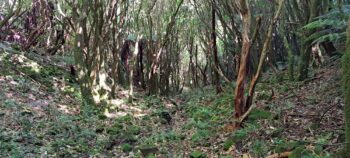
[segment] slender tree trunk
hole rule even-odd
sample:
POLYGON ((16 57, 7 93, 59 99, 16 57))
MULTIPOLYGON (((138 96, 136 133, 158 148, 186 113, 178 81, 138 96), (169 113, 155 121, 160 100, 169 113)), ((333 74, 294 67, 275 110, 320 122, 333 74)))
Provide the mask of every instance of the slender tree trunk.
MULTIPOLYGON (((91 89, 92 89, 90 82, 89 72, 88 65, 86 65, 86 58, 84 58, 84 50, 88 50, 87 46, 84 45, 84 35, 83 30, 85 29, 79 29, 79 30, 76 35, 75 40, 75 49, 74 54, 75 62, 77 70, 77 76, 80 87, 82 97, 82 101, 84 105, 96 105, 95 101, 94 101, 91 89)), ((78 26, 81 27, 85 26, 85 20, 80 20, 78 26)))
POLYGON ((193 66, 195 78, 196 83, 195 81, 195 87, 198 87, 199 85, 198 70, 197 72, 198 68, 197 70, 198 62, 198 45, 196 45, 195 48, 194 54, 195 62, 193 66))
POLYGON ((135 45, 135 49, 133 53, 132 54, 130 61, 129 68, 130 68, 129 73, 129 103, 132 103, 133 99, 133 93, 134 89, 133 84, 134 74, 134 70, 136 65, 136 61, 137 55, 138 55, 140 51, 139 47, 140 43, 140 39, 142 39, 142 37, 137 37, 137 40, 135 45))
POLYGON ((349 20, 348 28, 347 41, 347 49, 344 55, 343 56, 342 67, 343 79, 342 77, 343 85, 343 95, 345 98, 344 112, 345 120, 345 141, 346 141, 344 150, 345 154, 344 152, 345 155, 350 155, 350 18, 349 20))
MULTIPOLYGON (((242 35, 243 41, 241 52, 240 63, 239 70, 236 83, 234 103, 235 109, 235 118, 237 119, 241 117, 244 114, 245 100, 244 94, 247 74, 247 69, 250 51, 250 46, 251 44, 249 36, 251 21, 251 13, 249 7, 248 1, 246 0, 240 0, 239 3, 240 8, 239 8, 243 23, 242 31, 242 35)), ((240 128, 240 124, 236 123, 235 126, 240 128)))
MULTIPOLYGON (((301 60, 299 66, 299 73, 298 80, 300 81, 304 80, 308 77, 310 58, 311 60, 311 56, 312 50, 311 52, 312 47, 311 42, 309 42, 305 41, 306 38, 314 32, 316 31, 314 30, 313 30, 305 33, 305 37, 304 35, 303 39, 304 40, 302 45, 301 60)), ((320 4, 318 0, 311 0, 310 5, 311 3, 310 10, 310 16, 308 20, 308 23, 313 21, 318 15, 320 8, 319 6, 320 4)))
MULTIPOLYGON (((149 93, 152 94, 158 94, 159 90, 158 85, 159 75, 158 62, 157 64, 155 60, 158 60, 156 59, 151 59, 155 61, 152 61, 152 64, 150 68, 150 72, 148 76, 149 82, 149 93)), ((155 54, 158 54, 152 52, 153 56, 158 56, 155 54)), ((159 51, 163 51, 161 48, 159 51)))
POLYGON ((239 5, 240 7, 240 12, 242 17, 243 23, 243 30, 242 32, 243 42, 240 65, 238 76, 236 83, 235 96, 234 102, 235 110, 235 118, 236 120, 235 125, 238 129, 241 123, 244 119, 249 113, 250 107, 251 107, 255 89, 255 87, 260 76, 262 71, 263 65, 267 55, 267 53, 271 43, 273 30, 282 9, 283 4, 284 0, 280 0, 278 3, 278 9, 269 25, 268 31, 266 37, 261 54, 256 74, 252 78, 249 88, 248 95, 246 98, 244 95, 246 88, 247 70, 248 64, 251 60, 249 57, 251 45, 249 37, 250 24, 251 16, 248 2, 244 0, 241 0, 239 5))
POLYGON ((279 16, 282 10, 284 0, 281 0, 277 3, 279 3, 277 12, 276 12, 274 17, 270 23, 269 26, 265 41, 262 49, 257 71, 252 80, 249 87, 248 95, 246 100, 245 113, 251 107, 254 94, 256 85, 258 80, 259 79, 262 72, 263 65, 267 56, 268 51, 271 44, 272 36, 275 24, 276 24, 279 16))
POLYGON ((286 37, 284 37, 284 39, 285 43, 284 41, 288 54, 288 73, 289 79, 290 81, 294 81, 295 80, 294 76, 295 74, 294 70, 295 66, 295 59, 293 51, 290 46, 286 37))
POLYGON ((152 61, 151 67, 149 75, 150 85, 149 93, 152 94, 158 94, 159 90, 158 84, 159 72, 159 66, 161 57, 164 51, 165 53, 166 49, 167 44, 168 45, 170 38, 171 33, 176 23, 176 19, 175 19, 184 1, 185 0, 180 0, 178 4, 176 9, 171 16, 169 23, 168 23, 166 28, 166 32, 162 40, 162 42, 160 45, 158 52, 154 54, 154 58, 152 61))
POLYGON ((284 46, 286 49, 288 53, 288 77, 290 81, 294 81, 295 77, 294 79, 294 70, 295 60, 294 53, 289 42, 287 38, 287 35, 285 33, 285 29, 284 31, 282 27, 280 30, 281 35, 283 39, 284 46))
POLYGON ((145 90, 146 90, 146 85, 145 81, 144 70, 143 57, 144 43, 140 41, 139 48, 138 47, 139 51, 139 67, 141 83, 141 87, 145 90))
POLYGON ((193 88, 196 87, 196 80, 195 76, 196 77, 194 64, 193 57, 193 43, 194 45, 193 37, 190 37, 189 50, 188 49, 189 53, 189 58, 190 58, 189 62, 189 66, 188 73, 189 73, 188 77, 190 82, 190 86, 193 88))
POLYGON ((213 66, 214 74, 214 80, 216 87, 216 92, 217 94, 222 92, 222 89, 220 83, 219 72, 219 66, 218 53, 216 39, 216 21, 215 4, 213 1, 212 8, 212 27, 211 40, 212 52, 214 60, 213 66))

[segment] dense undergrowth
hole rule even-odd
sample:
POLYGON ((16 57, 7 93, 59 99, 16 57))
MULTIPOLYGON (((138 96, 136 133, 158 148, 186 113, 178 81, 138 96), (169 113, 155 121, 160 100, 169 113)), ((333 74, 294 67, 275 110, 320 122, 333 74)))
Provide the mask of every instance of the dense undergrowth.
MULTIPOLYGON (((289 130, 293 130, 285 121, 291 111, 302 104, 289 98, 299 98, 290 92, 303 88, 308 83, 300 83, 274 80, 272 76, 265 78, 258 88, 256 104, 257 108, 250 114, 244 124, 244 128, 238 129, 233 129, 233 98, 232 93, 233 87, 229 86, 225 87, 225 92, 217 96, 214 89, 210 87, 186 91, 182 94, 171 97, 146 96, 141 93, 136 95, 135 103, 131 104, 127 103, 126 98, 120 98, 118 105, 109 104, 97 107, 89 106, 79 106, 81 98, 78 87, 66 69, 57 65, 51 65, 44 61, 44 58, 34 53, 23 53, 4 50, 0 52, 0 124, 0 157, 83 157, 87 156, 104 157, 191 157, 195 158, 206 157, 243 157, 249 155, 253 157, 262 157, 276 153, 292 151, 291 157, 331 157, 330 153, 338 150, 340 146, 329 148, 330 144, 342 142, 343 130, 331 132, 326 130, 316 131, 322 122, 308 126, 312 135, 307 134, 296 137, 289 137, 289 130)), ((320 98, 316 95, 305 95, 308 107, 318 105, 320 98)), ((329 91, 330 87, 318 87, 324 91, 329 91)), ((335 89, 333 95, 338 95, 337 89, 335 89)), ((329 118, 327 113, 324 118, 329 118)), ((307 88, 302 90, 311 91, 307 88)), ((56 59, 52 57, 51 62, 56 59)))

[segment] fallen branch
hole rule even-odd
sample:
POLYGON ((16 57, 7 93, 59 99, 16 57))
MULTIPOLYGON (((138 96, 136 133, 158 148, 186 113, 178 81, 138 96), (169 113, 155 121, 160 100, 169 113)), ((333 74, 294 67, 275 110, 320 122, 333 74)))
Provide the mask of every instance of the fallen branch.
POLYGON ((246 112, 246 113, 243 114, 238 120, 239 121, 235 121, 239 124, 240 124, 244 121, 254 108, 255 106, 255 104, 254 104, 251 106, 250 107, 246 112))
POLYGON ((288 138, 288 139, 299 142, 299 143, 303 143, 316 145, 327 146, 340 146, 350 143, 350 142, 339 143, 327 144, 319 143, 310 141, 300 140, 292 138, 288 138))
POLYGON ((288 158, 291 154, 293 152, 288 151, 288 152, 281 153, 277 153, 266 157, 267 158, 288 158))
POLYGON ((323 113, 320 118, 319 123, 321 123, 321 122, 327 113, 334 108, 338 106, 336 105, 340 103, 339 102, 335 104, 333 104, 327 108, 328 109, 324 112, 323 113))
POLYGON ((310 78, 306 80, 305 80, 302 82, 304 85, 309 83, 315 80, 321 79, 322 77, 323 76, 318 76, 316 77, 310 78))
POLYGON ((223 73, 220 67, 218 67, 215 65, 213 65, 215 71, 218 72, 219 76, 220 76, 229 84, 231 84, 231 82, 223 73))
POLYGON ((169 101, 176 107, 180 106, 179 105, 176 101, 168 97, 165 97, 163 98, 169 101))

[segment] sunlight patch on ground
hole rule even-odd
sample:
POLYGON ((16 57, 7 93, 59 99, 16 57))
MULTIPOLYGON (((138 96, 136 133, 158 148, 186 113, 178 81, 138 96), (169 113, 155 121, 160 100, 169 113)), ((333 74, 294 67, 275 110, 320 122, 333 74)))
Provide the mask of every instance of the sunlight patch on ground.
POLYGON ((13 61, 15 61, 21 63, 25 62, 25 58, 26 59, 23 55, 20 55, 14 54, 11 59, 13 61))
POLYGON ((129 114, 135 117, 141 117, 149 114, 148 113, 148 112, 139 108, 140 107, 135 107, 134 105, 126 103, 123 99, 112 99, 114 100, 109 100, 108 103, 109 107, 105 109, 104 114, 106 117, 111 118, 117 118, 122 117, 128 114, 129 114))
POLYGON ((111 118, 117 118, 122 117, 127 115, 129 113, 123 112, 111 112, 107 109, 105 109, 104 114, 106 117, 111 118))
POLYGON ((28 61, 26 57, 24 55, 20 54, 16 54, 10 53, 6 51, 5 51, 1 54, 0 59, 0 61, 7 60, 9 59, 6 59, 7 56, 11 55, 10 59, 9 60, 10 61, 15 64, 17 63, 18 64, 23 64, 22 66, 26 67, 30 67, 34 72, 39 73, 41 68, 41 66, 37 63, 33 61, 28 61))
POLYGON ((64 113, 69 114, 76 114, 80 113, 80 109, 78 108, 73 108, 75 107, 79 107, 77 106, 73 106, 58 104, 58 110, 64 113))
POLYGON ((0 62, 3 62, 5 57, 3 56, 5 55, 0 55, 0 62))
POLYGON ((116 108, 125 102, 121 99, 111 99, 113 100, 108 100, 107 102, 109 106, 110 104, 110 108, 113 109, 118 109, 116 108))
POLYGON ((24 67, 29 66, 27 67, 31 67, 31 70, 37 73, 41 72, 40 71, 40 67, 37 63, 33 62, 30 62, 25 65, 23 65, 24 67))

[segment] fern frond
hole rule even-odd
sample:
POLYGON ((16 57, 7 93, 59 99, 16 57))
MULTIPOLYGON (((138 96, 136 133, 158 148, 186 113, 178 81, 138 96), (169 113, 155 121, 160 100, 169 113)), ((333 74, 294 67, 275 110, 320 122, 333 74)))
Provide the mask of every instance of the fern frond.
POLYGON ((337 42, 341 42, 346 40, 346 36, 347 34, 346 32, 342 32, 340 33, 335 33, 329 34, 322 36, 314 41, 313 44, 318 43, 324 42, 327 41, 337 42))
POLYGON ((301 32, 308 31, 315 32, 306 38, 303 42, 308 43, 315 44, 315 43, 328 41, 333 42, 341 42, 345 41, 346 37, 347 20, 348 16, 350 13, 350 5, 343 5, 341 9, 337 7, 334 8, 327 13, 327 14, 319 16, 313 20, 316 20, 312 22, 311 22, 304 26, 300 29, 301 32))
POLYGON ((338 28, 344 28, 344 25, 346 28, 347 22, 345 21, 341 21, 338 19, 324 19, 326 20, 321 19, 323 20, 318 20, 310 23, 304 26, 303 29, 305 30, 322 29, 327 27, 338 28))
POLYGON ((322 31, 318 31, 310 35, 310 36, 303 40, 304 43, 312 43, 316 40, 322 37, 323 36, 333 33, 329 31, 332 31, 330 30, 320 30, 322 31))

